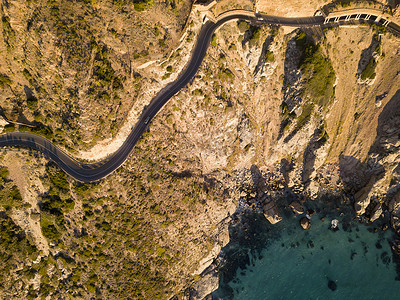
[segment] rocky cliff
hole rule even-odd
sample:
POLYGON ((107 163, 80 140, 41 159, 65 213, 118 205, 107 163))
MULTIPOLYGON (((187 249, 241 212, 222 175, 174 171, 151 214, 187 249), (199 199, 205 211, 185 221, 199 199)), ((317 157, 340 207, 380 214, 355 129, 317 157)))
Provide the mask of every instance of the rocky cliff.
MULTIPOLYGON (((171 100, 155 119, 127 162, 113 174, 95 184, 82 184, 68 177, 55 166, 30 150, 2 149, 2 207, 2 231, 11 233, 2 241, 1 250, 10 277, 1 279, 3 297, 81 297, 164 299, 206 296, 217 284, 212 265, 220 250, 228 241, 227 228, 233 214, 242 206, 251 207, 272 222, 279 221, 280 193, 291 192, 313 199, 325 195, 343 195, 343 205, 353 206, 355 212, 372 222, 384 214, 390 214, 394 230, 399 231, 400 217, 399 202, 400 40, 376 26, 349 26, 326 30, 319 29, 291 30, 232 21, 218 29, 202 65, 194 79, 171 100)), ((3 130, 28 130, 45 135, 74 155, 87 159, 100 159, 117 147, 145 105, 157 91, 173 79, 186 62, 201 24, 201 12, 195 9, 189 15, 190 3, 181 1, 131 3, 127 1, 74 1, 68 4, 50 0, 46 5, 33 1, 2 1, 1 107, 4 119, 9 123, 3 130)), ((393 241, 393 251, 399 253, 398 242, 393 241)))

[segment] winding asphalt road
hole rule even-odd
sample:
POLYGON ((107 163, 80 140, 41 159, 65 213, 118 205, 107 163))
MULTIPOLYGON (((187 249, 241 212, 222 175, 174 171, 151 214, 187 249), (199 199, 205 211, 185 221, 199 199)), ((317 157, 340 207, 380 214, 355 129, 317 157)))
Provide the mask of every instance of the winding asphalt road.
MULTIPOLYGON (((259 24, 282 25, 286 26, 299 27, 324 26, 329 28, 329 24, 324 24, 325 17, 320 16, 301 18, 287 18, 256 14, 256 17, 241 14, 237 13, 222 18, 215 23, 211 21, 207 21, 202 27, 190 60, 185 68, 174 82, 170 83, 157 94, 143 112, 138 122, 132 130, 127 138, 119 149, 104 160, 90 164, 86 164, 79 162, 59 148, 46 138, 31 133, 21 132, 14 132, 0 135, 0 147, 7 147, 14 146, 27 147, 39 151, 52 160, 62 169, 77 180, 85 182, 91 182, 96 181, 108 175, 122 165, 127 158, 147 127, 149 122, 153 119, 158 112, 168 101, 173 96, 193 78, 201 64, 208 48, 212 35, 217 28, 228 21, 235 19, 246 20, 259 24)), ((395 30, 399 30, 399 26, 392 23, 388 27, 396 25, 395 30)))

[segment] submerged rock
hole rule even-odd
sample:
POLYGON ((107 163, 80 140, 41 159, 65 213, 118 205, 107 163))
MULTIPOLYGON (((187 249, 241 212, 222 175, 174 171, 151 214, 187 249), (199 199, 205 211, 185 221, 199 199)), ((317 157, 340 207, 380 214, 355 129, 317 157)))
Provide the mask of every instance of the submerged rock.
POLYGON ((306 213, 310 218, 313 214, 314 216, 315 211, 312 209, 307 209, 306 213))
POLYGON ((304 213, 304 209, 302 205, 298 202, 296 201, 294 201, 289 204, 291 205, 289 205, 292 210, 295 214, 302 214, 304 213))
POLYGON ((337 289, 337 285, 333 280, 329 280, 328 282, 328 286, 330 290, 335 291, 337 289))
POLYGON ((302 228, 306 230, 309 229, 311 224, 310 225, 310 220, 308 218, 304 217, 300 220, 300 224, 302 228))

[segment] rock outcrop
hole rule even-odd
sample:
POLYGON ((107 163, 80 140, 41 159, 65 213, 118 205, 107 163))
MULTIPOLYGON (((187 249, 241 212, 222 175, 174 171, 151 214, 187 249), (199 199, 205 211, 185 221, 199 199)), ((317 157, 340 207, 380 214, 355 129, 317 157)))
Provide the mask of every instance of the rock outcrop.
POLYGON ((218 270, 215 266, 211 266, 210 268, 205 271, 204 272, 199 280, 193 284, 193 285, 190 289, 190 295, 188 299, 189 300, 198 300, 211 299, 213 298, 208 298, 212 292, 216 290, 218 287, 219 283, 219 279, 218 270))

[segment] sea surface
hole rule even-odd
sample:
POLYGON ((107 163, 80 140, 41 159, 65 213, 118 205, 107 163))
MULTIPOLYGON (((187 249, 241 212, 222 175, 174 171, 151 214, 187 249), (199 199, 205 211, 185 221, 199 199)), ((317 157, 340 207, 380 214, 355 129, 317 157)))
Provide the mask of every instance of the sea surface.
POLYGON ((279 224, 271 225, 265 221, 260 214, 244 213, 240 220, 245 224, 231 228, 231 241, 224 250, 222 256, 225 262, 221 272, 220 288, 213 295, 213 299, 400 299, 400 281, 396 280, 396 266, 393 260, 389 242, 393 236, 390 229, 382 230, 384 224, 380 221, 371 225, 365 225, 359 222, 349 210, 344 211, 337 208, 333 210, 315 213, 311 218, 311 227, 307 230, 302 229, 299 224, 300 217, 289 211, 284 212, 284 218, 279 224), (339 222, 339 230, 335 231, 331 230, 331 222, 335 217, 339 222))

